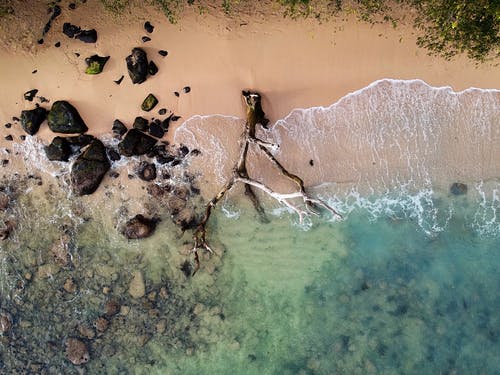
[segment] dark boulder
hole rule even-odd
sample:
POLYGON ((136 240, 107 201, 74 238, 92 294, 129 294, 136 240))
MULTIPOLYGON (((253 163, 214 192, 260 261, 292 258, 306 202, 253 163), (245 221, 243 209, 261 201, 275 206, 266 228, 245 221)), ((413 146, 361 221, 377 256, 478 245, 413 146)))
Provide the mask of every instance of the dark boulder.
POLYGON ((33 89, 24 93, 24 99, 31 102, 34 98, 38 91, 37 89, 33 89))
POLYGON ((146 52, 140 48, 133 48, 131 55, 127 56, 126 60, 128 72, 133 84, 139 84, 145 81, 147 77, 148 71, 149 66, 146 52))
POLYGON ((73 38, 82 31, 80 27, 67 22, 63 24, 63 33, 70 38, 73 38))
POLYGON ((87 66, 87 67, 84 73, 93 75, 96 74, 100 74, 103 70, 104 67, 106 63, 109 59, 110 57, 108 56, 102 57, 98 55, 93 55, 90 57, 85 59, 87 66))
POLYGON ((63 137, 55 137, 49 145, 45 147, 45 152, 48 159, 52 161, 68 161, 71 154, 71 148, 69 142, 63 137))
POLYGON ((145 118, 139 116, 134 119, 133 128, 142 131, 147 131, 149 127, 148 119, 147 121, 145 118))
POLYGON ((66 101, 55 101, 48 115, 48 126, 53 132, 66 134, 71 133, 85 133, 88 129, 75 107, 66 101))
POLYGON ((114 133, 120 136, 124 135, 127 131, 127 127, 120 121, 121 120, 115 119, 113 123, 112 129, 113 133, 114 133))
POLYGON ((108 158, 112 161, 117 161, 121 159, 121 157, 119 153, 113 149, 107 149, 108 158))
POLYGON ((159 124, 155 122, 153 122, 149 127, 149 134, 153 136, 158 138, 162 138, 164 136, 165 130, 164 132, 162 125, 161 127, 161 123, 159 124))
POLYGON ((25 132, 30 135, 33 135, 37 133, 41 125, 47 116, 47 112, 45 108, 37 107, 31 110, 23 110, 21 113, 21 125, 25 132))
POLYGON ((149 219, 140 214, 126 222, 122 232, 124 236, 129 239, 139 239, 148 237, 152 235, 155 229, 156 225, 159 220, 155 218, 149 219))
POLYGON ((86 43, 96 43, 97 39, 97 33, 95 29, 90 29, 92 30, 84 30, 75 36, 75 39, 77 39, 86 43))
POLYGON ((98 187, 104 176, 110 168, 110 164, 106 154, 106 148, 99 139, 94 139, 88 147, 75 161, 71 169, 71 181, 73 192, 78 195, 85 195, 92 194, 98 187))
POLYGON ((65 138, 70 145, 75 148, 80 149, 88 145, 95 139, 92 135, 84 134, 79 134, 81 135, 67 137, 65 138))
POLYGON ((118 148, 121 154, 125 156, 143 155, 150 151, 156 143, 156 139, 136 129, 131 129, 125 136, 123 140, 118 144, 118 148))
POLYGON ((451 194, 456 195, 463 195, 467 193, 468 189, 467 185, 463 183, 455 182, 450 186, 450 190, 451 194))
POLYGON ((158 103, 158 101, 156 97, 152 94, 150 93, 144 100, 142 104, 141 105, 141 109, 144 111, 148 112, 152 110, 158 103))
POLYGON ((152 181, 156 178, 157 174, 155 165, 146 162, 142 162, 139 167, 137 172, 140 179, 144 181, 152 181))

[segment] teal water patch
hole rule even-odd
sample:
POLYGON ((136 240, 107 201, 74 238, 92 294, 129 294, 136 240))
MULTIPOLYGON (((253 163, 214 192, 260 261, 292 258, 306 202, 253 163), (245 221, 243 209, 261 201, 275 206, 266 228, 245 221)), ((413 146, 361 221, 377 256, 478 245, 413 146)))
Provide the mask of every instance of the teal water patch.
MULTIPOLYGON (((445 229, 428 236, 415 218, 394 215, 375 218, 364 208, 353 209, 347 220, 339 223, 316 221, 310 230, 304 231, 291 224, 289 215, 273 219, 271 224, 259 224, 250 213, 242 213, 237 220, 217 215, 213 230, 228 250, 216 284, 222 310, 211 310, 210 305, 200 307, 201 330, 193 336, 206 345, 188 356, 177 357, 166 366, 159 366, 157 373, 208 374, 360 374, 372 373, 399 374, 475 373, 494 374, 500 372, 498 357, 500 346, 500 298, 498 294, 500 284, 499 235, 482 236, 475 227, 475 212, 464 198, 453 201, 453 208, 445 229)), ((435 204, 448 216, 450 211, 450 201, 440 201, 435 204)))

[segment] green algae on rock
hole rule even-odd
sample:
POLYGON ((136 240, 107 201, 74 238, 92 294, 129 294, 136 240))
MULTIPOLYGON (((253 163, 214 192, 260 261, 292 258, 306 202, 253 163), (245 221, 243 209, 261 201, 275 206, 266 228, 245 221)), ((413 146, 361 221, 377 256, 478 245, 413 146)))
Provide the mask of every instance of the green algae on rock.
POLYGON ((47 118, 49 127, 53 132, 66 134, 77 133, 85 133, 88 129, 75 107, 68 102, 63 100, 54 102, 47 118))
POLYGON ((41 125, 47 116, 47 110, 41 107, 37 107, 31 110, 23 110, 21 113, 21 125, 25 132, 30 135, 33 135, 37 133, 41 125))
POLYGON ((141 106, 141 109, 144 111, 148 112, 152 110, 158 103, 158 101, 156 97, 152 94, 150 93, 144 100, 141 106))
POLYGON ((85 59, 87 66, 85 73, 91 75, 100 74, 103 70, 106 63, 109 60, 110 56, 100 57, 102 56, 97 55, 93 55, 90 57, 85 59))

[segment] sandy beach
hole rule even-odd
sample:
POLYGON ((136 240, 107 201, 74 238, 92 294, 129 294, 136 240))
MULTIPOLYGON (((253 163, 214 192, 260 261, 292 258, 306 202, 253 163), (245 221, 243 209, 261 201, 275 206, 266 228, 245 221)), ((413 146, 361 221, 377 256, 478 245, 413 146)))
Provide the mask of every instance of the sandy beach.
MULTIPOLYGON (((265 16, 256 12, 234 17, 209 12, 201 15, 196 7, 188 7, 177 24, 170 24, 165 17, 153 9, 146 9, 116 18, 105 12, 101 14, 99 2, 91 0, 74 10, 64 9, 45 37, 43 45, 35 45, 29 52, 4 45, 0 52, 0 60, 3 88, 0 94, 0 120, 5 123, 25 109, 30 109, 35 104, 23 100, 23 93, 34 88, 51 102, 62 99, 70 100, 80 112, 90 129, 90 133, 98 135, 110 132, 112 121, 117 118, 130 126, 136 116, 154 117, 158 109, 165 108, 182 117, 174 126, 194 115, 219 114, 243 117, 244 111, 240 94, 242 88, 256 89, 263 94, 265 111, 273 122, 288 114, 293 108, 330 105, 350 92, 360 89, 381 78, 410 79, 419 78, 433 86, 449 86, 458 91, 471 87, 500 88, 500 71, 490 63, 477 66, 463 56, 450 61, 428 56, 425 50, 417 48, 411 27, 401 24, 395 29, 388 25, 372 25, 351 21, 334 21, 320 24, 314 20, 294 20, 283 18, 278 10, 268 11, 265 16), (127 74, 125 60, 133 47, 142 47, 159 67, 159 72, 142 84, 133 86, 127 74), (63 22, 72 22, 84 28, 96 28, 99 40, 94 45, 67 38, 61 31, 63 22), (111 57, 101 74, 94 76, 86 75, 84 59, 95 53, 111 57), (155 94, 160 102, 152 113, 141 112, 140 104, 149 92, 155 94), (142 27, 147 19, 156 27, 150 35, 142 27), (190 94, 181 93, 184 86, 191 86, 190 94), (157 53, 161 48, 169 53, 165 58, 157 53), (142 43, 141 36, 150 36, 151 41, 142 43), (119 85, 113 83, 123 75, 125 80, 119 85), (58 49, 53 45, 57 42, 62 43, 58 49), (175 91, 181 92, 180 97, 174 95, 175 91)), ((47 127, 43 126, 39 135, 50 139, 47 127)))

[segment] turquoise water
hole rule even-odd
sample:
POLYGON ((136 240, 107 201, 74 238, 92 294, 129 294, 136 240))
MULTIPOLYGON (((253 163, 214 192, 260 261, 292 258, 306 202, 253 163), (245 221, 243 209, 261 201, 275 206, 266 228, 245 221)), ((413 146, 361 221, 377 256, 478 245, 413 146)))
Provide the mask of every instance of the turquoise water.
POLYGON ((471 213, 464 200, 454 206, 455 212, 449 220, 447 229, 431 237, 424 232, 414 220, 383 218, 372 220, 364 209, 354 210, 346 221, 335 223, 315 222, 311 230, 303 231, 290 224, 289 217, 275 218, 270 225, 256 225, 252 219, 244 214, 238 221, 218 216, 217 235, 223 238, 228 251, 216 285, 222 291, 224 320, 210 333, 217 336, 206 350, 169 368, 173 373, 262 374, 358 374, 374 373, 395 374, 499 374, 500 298, 498 292, 500 281, 499 236, 483 237, 470 225, 471 213))

